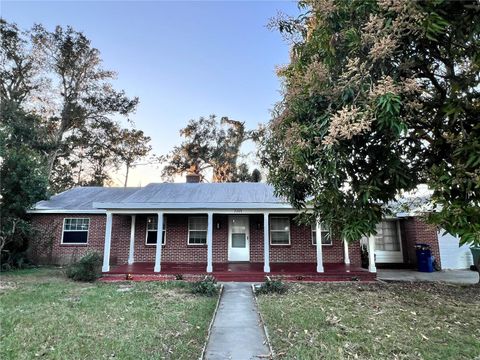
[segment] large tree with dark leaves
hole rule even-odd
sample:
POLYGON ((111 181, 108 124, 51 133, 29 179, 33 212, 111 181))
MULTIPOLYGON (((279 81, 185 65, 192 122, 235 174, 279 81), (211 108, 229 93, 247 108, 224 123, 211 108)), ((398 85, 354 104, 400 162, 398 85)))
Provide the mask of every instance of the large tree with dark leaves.
POLYGON ((263 148, 263 163, 269 170, 269 178, 279 194, 284 195, 298 208, 304 209, 311 204, 315 213, 349 241, 374 233, 376 224, 387 211, 382 205, 425 182, 434 191, 430 201, 435 209, 427 219, 454 234, 460 234, 462 243, 480 243, 480 4, 476 1, 342 0, 300 1, 304 14, 298 18, 278 18, 271 23, 292 39, 291 62, 280 70, 285 90, 282 101, 277 105, 263 148))
POLYGON ((101 68, 101 61, 98 50, 92 47, 84 35, 70 28, 64 29, 58 27, 52 33, 39 26, 30 31, 22 31, 15 25, 0 19, 0 185, 1 189, 0 208, 0 262, 10 264, 21 261, 20 255, 27 245, 26 241, 32 230, 26 217, 26 212, 34 203, 47 197, 47 188, 52 192, 62 191, 75 185, 90 184, 104 184, 109 177, 109 165, 117 166, 119 157, 118 152, 124 140, 121 136, 124 132, 112 118, 118 114, 127 116, 134 109, 138 99, 128 99, 124 93, 113 90, 110 81, 114 74, 101 68))
POLYGON ((27 114, 23 111, 13 102, 6 100, 1 103, 0 108, 0 191, 0 263, 3 269, 21 264, 25 257, 21 255, 28 247, 28 239, 32 234, 32 230, 26 216, 26 210, 34 203, 45 198, 47 194, 47 188, 48 182, 44 164, 44 159, 37 150, 42 146, 39 137, 40 131, 35 131, 38 120, 35 115, 27 114))
POLYGON ((53 108, 50 120, 52 150, 47 155, 47 170, 50 177, 53 172, 54 164, 64 148, 65 140, 70 132, 83 131, 90 126, 94 128, 101 124, 112 123, 112 116, 117 115, 128 116, 135 108, 138 102, 137 98, 130 99, 126 96, 124 91, 118 91, 114 89, 110 82, 115 76, 114 72, 103 69, 99 51, 91 45, 90 41, 84 34, 69 27, 65 29, 57 26, 54 32, 50 32, 38 24, 33 28, 32 35, 33 43, 39 50, 44 59, 44 64, 50 68, 54 77, 53 95, 59 104, 59 108, 53 108))
POLYGON ((246 179, 245 174, 241 175, 239 171, 244 173, 245 165, 240 168, 241 164, 239 160, 241 145, 248 140, 258 141, 262 133, 262 129, 254 130, 245 130, 245 123, 224 117, 219 120, 214 114, 207 118, 201 117, 197 120, 191 120, 185 128, 181 129, 180 135, 186 139, 181 145, 177 146, 166 156, 161 159, 167 163, 163 170, 163 176, 168 178, 177 175, 182 175, 194 166, 204 178, 210 170, 213 182, 224 182, 241 181, 246 179))
POLYGON ((51 192, 58 192, 77 185, 109 185, 111 173, 119 168, 120 163, 127 163, 125 147, 130 149, 128 157, 138 159, 150 151, 147 137, 138 136, 138 130, 122 129, 115 120, 119 115, 126 117, 134 110, 138 102, 137 98, 129 99, 123 91, 117 91, 110 84, 116 73, 103 69, 99 51, 93 47, 85 35, 70 28, 57 27, 52 33, 39 25, 28 31, 22 31, 14 24, 1 20, 1 47, 2 61, 0 65, 0 95, 3 103, 10 102, 26 113, 35 115, 36 125, 31 131, 41 129, 41 146, 34 148, 43 156, 51 192))

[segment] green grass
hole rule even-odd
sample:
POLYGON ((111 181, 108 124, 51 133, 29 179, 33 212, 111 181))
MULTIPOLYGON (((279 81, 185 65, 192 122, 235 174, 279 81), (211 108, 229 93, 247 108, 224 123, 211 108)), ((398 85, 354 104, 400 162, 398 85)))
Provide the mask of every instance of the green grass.
POLYGON ((478 285, 466 287, 438 284, 349 284, 293 284, 286 295, 259 295, 259 305, 272 341, 273 348, 280 359, 480 359, 480 289, 478 285))
POLYGON ((184 282, 104 283, 78 283, 67 280, 61 270, 49 268, 16 271, 1 274, 0 291, 0 359, 32 359, 38 357, 49 359, 194 359, 199 357, 204 343, 208 326, 213 314, 217 299, 191 295, 184 282))

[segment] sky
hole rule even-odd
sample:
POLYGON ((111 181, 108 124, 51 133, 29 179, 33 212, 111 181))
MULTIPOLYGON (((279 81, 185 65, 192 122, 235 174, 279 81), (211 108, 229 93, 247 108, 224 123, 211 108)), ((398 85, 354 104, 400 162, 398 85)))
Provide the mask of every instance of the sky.
MULTIPOLYGON (((270 118, 270 111, 280 98, 280 82, 275 72, 276 66, 288 63, 289 47, 278 32, 267 29, 267 22, 280 11, 292 15, 298 14, 297 4, 292 1, 126 1, 0 1, 0 16, 26 29, 39 22, 52 31, 56 25, 69 25, 82 32, 92 41, 92 45, 100 50, 105 68, 117 72, 118 76, 114 83, 116 89, 123 89, 131 96, 138 96, 141 102, 132 118, 136 128, 143 130, 152 140, 153 153, 165 154, 181 141, 179 131, 191 119, 214 114, 244 121, 248 128, 254 128, 260 123, 266 123, 270 118)), ((128 186, 144 186, 151 182, 160 182, 160 167, 151 165, 137 167, 132 172, 128 186)), ((113 176, 116 185, 122 185, 122 172, 113 176)), ((253 150, 247 146, 246 151, 253 150)))

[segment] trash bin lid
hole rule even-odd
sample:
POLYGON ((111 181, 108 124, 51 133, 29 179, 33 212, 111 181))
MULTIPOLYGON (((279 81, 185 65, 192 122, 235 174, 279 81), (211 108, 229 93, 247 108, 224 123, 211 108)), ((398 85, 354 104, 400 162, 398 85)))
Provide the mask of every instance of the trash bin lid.
POLYGON ((422 243, 416 243, 415 246, 416 248, 421 249, 429 249, 432 247, 428 244, 422 243))

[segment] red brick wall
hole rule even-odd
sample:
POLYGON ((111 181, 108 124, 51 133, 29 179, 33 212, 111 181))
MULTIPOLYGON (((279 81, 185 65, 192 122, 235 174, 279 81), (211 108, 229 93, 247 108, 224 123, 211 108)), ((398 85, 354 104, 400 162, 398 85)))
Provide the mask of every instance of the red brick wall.
MULTIPOLYGON (((31 216, 33 225, 41 231, 39 237, 33 241, 31 252, 33 258, 39 261, 51 263, 67 263, 80 257, 88 250, 98 251, 103 254, 106 215, 82 215, 36 214, 31 216), (88 245, 61 245, 63 219, 67 217, 90 217, 90 225, 88 245)), ((162 262, 171 262, 206 263, 207 255, 207 245, 188 245, 188 215, 166 215, 166 242, 162 250, 162 262)), ((270 246, 270 262, 287 262, 310 263, 316 262, 316 248, 312 243, 310 226, 297 225, 291 215, 291 246, 270 246)), ((131 219, 130 215, 113 215, 111 258, 111 264, 123 264, 128 260, 131 219)), ((213 263, 219 263, 228 262, 228 215, 214 215, 213 224, 213 263)), ((155 258, 155 245, 146 245, 146 220, 148 215, 137 215, 135 233, 135 262, 153 262, 155 258)), ((263 262, 263 215, 250 215, 250 262, 263 262)), ((335 239, 332 246, 323 246, 323 263, 344 263, 343 242, 335 239)), ((360 265, 360 250, 359 243, 349 245, 350 258, 352 265, 360 265)))
POLYGON ((100 215, 84 214, 80 215, 37 214, 32 216, 32 224, 37 231, 36 237, 31 241, 29 252, 34 261, 41 263, 62 264, 74 261, 82 256, 88 251, 97 251, 103 254, 105 227, 106 215, 100 215), (62 234, 63 218, 71 218, 90 218, 90 225, 88 239, 88 245, 61 245, 62 234))
POLYGON ((261 215, 250 215, 249 219, 250 225, 250 262, 255 263, 260 263, 264 261, 264 240, 263 236, 264 232, 263 227, 264 222, 264 218, 263 214, 261 215))
MULTIPOLYGON (((207 259, 207 245, 188 245, 188 216, 182 215, 166 215, 166 237, 165 244, 162 249, 162 262, 175 262, 206 263, 207 259)), ((134 258, 136 262, 155 262, 155 245, 146 245, 146 222, 148 215, 137 215, 136 218, 134 258)), ((226 241, 228 232, 227 223, 227 217, 223 215, 214 215, 213 220, 213 262, 227 262, 227 243, 226 241), (217 230, 217 224, 221 227, 217 230)), ((118 253, 119 263, 126 263, 128 259, 128 254, 129 240, 126 241, 126 249, 118 253)))
MULTIPOLYGON (((312 244, 312 233, 311 226, 299 225, 293 220, 294 216, 290 216, 290 245, 286 246, 274 245, 270 245, 270 262, 277 262, 316 263, 316 246, 312 244)), ((344 246, 342 240, 334 239, 332 245, 327 245, 323 246, 323 263, 344 263, 344 246)), ((349 245, 349 256, 352 265, 361 265, 360 250, 359 242, 349 245)), ((261 241, 263 243, 263 224, 262 222, 261 241)), ((261 261, 264 260, 262 255, 261 261)))
POLYGON ((406 252, 409 261, 412 265, 416 265, 415 243, 422 243, 429 244, 433 255, 441 267, 441 263, 438 240, 436 228, 434 226, 424 223, 418 218, 410 218, 403 220, 402 230, 404 231, 404 242, 406 246, 406 250, 404 247, 404 253, 406 252))

